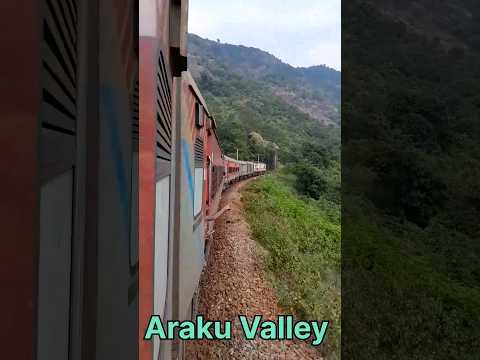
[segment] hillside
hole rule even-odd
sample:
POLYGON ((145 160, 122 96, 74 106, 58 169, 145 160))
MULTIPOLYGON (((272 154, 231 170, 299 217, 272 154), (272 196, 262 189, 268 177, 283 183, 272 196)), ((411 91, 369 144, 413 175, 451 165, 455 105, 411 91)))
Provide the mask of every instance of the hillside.
POLYGON ((406 28, 440 44, 446 49, 460 48, 465 49, 472 50, 476 48, 480 45, 478 18, 478 11, 480 8, 478 1, 466 0, 449 1, 443 0, 434 2, 435 6, 432 6, 433 2, 420 0, 391 0, 387 1, 381 0, 370 0, 370 2, 380 9, 385 17, 396 20, 404 24, 406 28))
POLYGON ((465 0, 451 1, 375 1, 351 0, 343 10, 344 67, 342 162, 342 284, 350 293, 342 298, 343 354, 346 358, 371 359, 375 358, 404 359, 478 359, 480 328, 480 268, 478 260, 480 253, 479 201, 480 177, 480 134, 478 122, 480 111, 479 2, 465 0))
POLYGON ((340 202, 331 201, 325 193, 318 201, 299 195, 295 188, 296 179, 285 168, 274 173, 270 173, 249 185, 243 195, 247 218, 253 235, 263 252, 269 274, 279 298, 279 302, 283 308, 293 310, 298 318, 313 320, 328 319, 330 323, 326 342, 317 349, 325 360, 340 359, 341 320, 340 267, 341 258, 340 249, 341 239, 340 202))
POLYGON ((340 120, 339 111, 341 88, 341 77, 339 72, 324 66, 315 66, 307 68, 295 68, 285 63, 266 52, 256 48, 226 44, 209 40, 190 34, 189 39, 189 53, 190 69, 195 77, 199 77, 203 74, 216 78, 216 67, 225 66, 234 74, 252 80, 258 81, 268 86, 271 92, 299 110, 324 124, 339 124, 340 120))
POLYGON ((219 124, 219 133, 220 141, 225 152, 233 156, 238 148, 241 158, 254 159, 258 155, 266 161, 270 151, 263 151, 256 146, 252 146, 251 133, 255 132, 263 139, 265 146, 271 150, 278 146, 279 160, 284 163, 300 162, 310 155, 313 150, 326 161, 339 160, 340 132, 339 126, 340 122, 339 108, 340 100, 340 73, 324 66, 319 66, 308 68, 295 68, 282 62, 270 54, 258 49, 226 44, 203 39, 195 35, 189 35, 189 68, 197 82, 219 124))

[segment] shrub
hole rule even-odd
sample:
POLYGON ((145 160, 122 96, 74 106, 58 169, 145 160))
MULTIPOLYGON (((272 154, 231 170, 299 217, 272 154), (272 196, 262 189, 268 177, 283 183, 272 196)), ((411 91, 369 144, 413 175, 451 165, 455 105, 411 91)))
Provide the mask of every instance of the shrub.
POLYGON ((308 164, 298 164, 293 169, 294 173, 297 177, 296 186, 299 192, 306 195, 318 200, 321 196, 328 188, 328 183, 324 175, 320 169, 312 165, 308 164))

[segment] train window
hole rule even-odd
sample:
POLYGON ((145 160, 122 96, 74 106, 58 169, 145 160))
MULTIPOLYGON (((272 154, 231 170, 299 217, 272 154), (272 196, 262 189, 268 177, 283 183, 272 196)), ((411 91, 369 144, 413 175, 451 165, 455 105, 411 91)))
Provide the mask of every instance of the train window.
POLYGON ((197 138, 195 142, 194 151, 194 160, 195 165, 194 174, 194 205, 193 210, 195 218, 200 213, 202 208, 203 192, 204 168, 203 170, 204 150, 204 143, 201 138, 197 138))
POLYGON ((203 127, 204 125, 204 116, 203 107, 200 103, 196 102, 195 105, 195 123, 197 127, 203 127))
POLYGON ((169 228, 170 185, 170 176, 164 177, 156 183, 156 199, 155 230, 154 255, 154 313, 163 316, 164 312, 167 291, 168 267, 168 250, 169 228))
POLYGON ((194 176, 195 174, 194 205, 194 216, 196 216, 200 213, 202 208, 203 188, 203 167, 197 167, 196 166, 194 176))
POLYGON ((68 359, 68 336, 70 324, 71 263, 72 229, 73 214, 72 210, 74 174, 73 169, 54 178, 42 186, 40 197, 40 237, 39 260, 38 331, 38 340, 37 359, 68 359))

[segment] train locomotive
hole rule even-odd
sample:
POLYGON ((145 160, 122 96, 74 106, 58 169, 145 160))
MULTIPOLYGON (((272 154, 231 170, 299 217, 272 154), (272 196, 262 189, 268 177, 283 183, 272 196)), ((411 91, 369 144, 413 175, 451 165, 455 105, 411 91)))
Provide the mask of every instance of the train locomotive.
POLYGON ((218 211, 222 191, 236 181, 266 172, 266 165, 258 162, 239 161, 223 155, 216 130, 217 125, 191 75, 187 70, 187 54, 186 50, 188 1, 158 1, 145 1, 140 3, 140 126, 140 193, 139 197, 140 237, 139 247, 140 261, 140 340, 140 359, 168 359, 180 357, 183 352, 183 343, 179 341, 146 341, 142 339, 151 314, 159 315, 166 320, 172 319, 181 321, 192 318, 195 312, 195 302, 200 276, 205 263, 208 242, 213 230, 213 220, 218 211))

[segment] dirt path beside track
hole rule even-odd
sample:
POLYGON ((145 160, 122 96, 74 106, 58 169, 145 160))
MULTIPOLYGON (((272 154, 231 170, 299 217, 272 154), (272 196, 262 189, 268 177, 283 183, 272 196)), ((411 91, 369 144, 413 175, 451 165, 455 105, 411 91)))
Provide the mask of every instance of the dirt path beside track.
POLYGON ((259 245, 252 239, 249 227, 244 216, 240 190, 254 178, 235 185, 224 193, 221 206, 230 205, 231 209, 216 220, 214 238, 212 242, 208 262, 201 279, 198 313, 204 315, 204 319, 213 320, 232 321, 233 340, 229 341, 193 341, 187 342, 186 354, 185 359, 223 359, 227 360, 234 359, 321 359, 319 352, 307 343, 300 341, 267 341, 258 339, 251 341, 244 338, 237 315, 248 315, 250 323, 254 315, 263 315, 264 320, 276 320, 277 315, 287 313, 278 307, 278 299, 265 273, 259 245))

